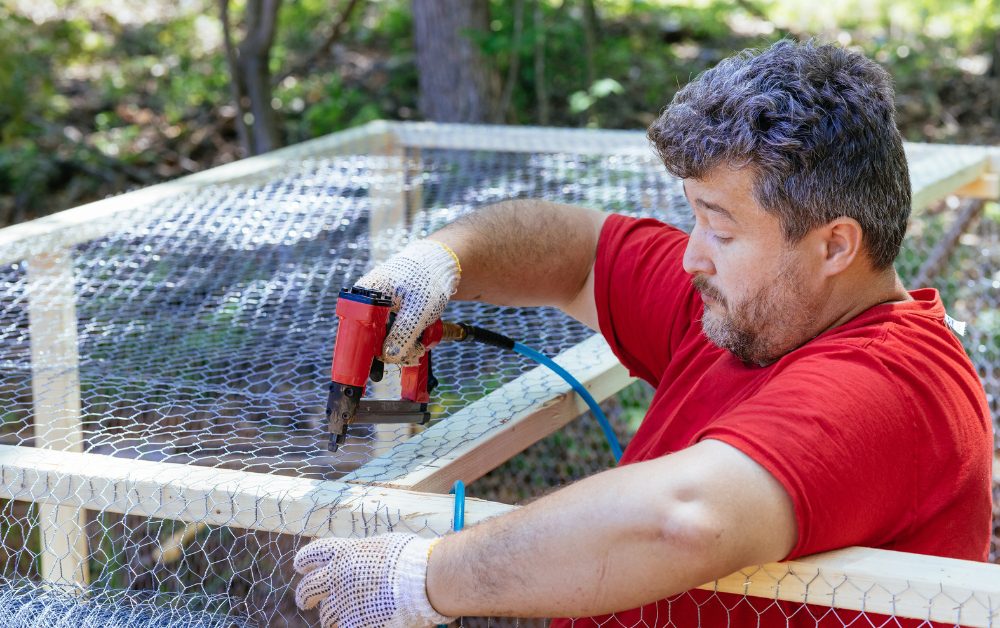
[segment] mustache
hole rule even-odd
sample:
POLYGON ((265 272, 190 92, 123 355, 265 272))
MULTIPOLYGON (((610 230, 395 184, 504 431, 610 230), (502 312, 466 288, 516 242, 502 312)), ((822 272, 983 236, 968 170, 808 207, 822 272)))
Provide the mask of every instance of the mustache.
POLYGON ((693 285, 701 294, 721 303, 725 306, 726 300, 720 291, 711 285, 706 277, 702 275, 698 275, 693 277, 691 280, 693 285))

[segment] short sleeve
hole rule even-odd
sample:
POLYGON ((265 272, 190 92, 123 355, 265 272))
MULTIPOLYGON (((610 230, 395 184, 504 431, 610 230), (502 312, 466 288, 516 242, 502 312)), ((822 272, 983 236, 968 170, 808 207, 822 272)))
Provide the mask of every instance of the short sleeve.
POLYGON ((757 392, 697 435, 695 440, 718 439, 745 452, 780 481, 794 503, 799 537, 788 559, 852 545, 881 546, 899 536, 914 520, 917 503, 918 444, 909 405, 885 365, 857 345, 826 350, 794 360, 757 392))
POLYGON ((657 385, 676 348, 691 329, 692 323, 701 312, 702 302, 681 264, 688 236, 674 227, 652 219, 637 219, 620 215, 611 215, 605 222, 600 236, 595 262, 595 298, 600 329, 615 354, 632 375, 657 385))

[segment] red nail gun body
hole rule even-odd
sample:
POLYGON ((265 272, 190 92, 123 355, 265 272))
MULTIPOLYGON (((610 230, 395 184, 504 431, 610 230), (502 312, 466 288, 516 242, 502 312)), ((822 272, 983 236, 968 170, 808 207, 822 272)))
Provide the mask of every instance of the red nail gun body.
POLYGON ((438 344, 442 337, 442 324, 440 319, 425 329, 420 340, 426 349, 417 366, 403 366, 401 374, 401 400, 362 400, 368 379, 381 381, 384 371, 384 363, 379 359, 385 338, 392 324, 391 299, 381 292, 355 287, 340 290, 336 311, 339 321, 334 351, 330 386, 326 410, 329 426, 329 450, 334 451, 344 442, 347 426, 353 424, 392 423, 425 423, 429 418, 427 407, 430 393, 437 384, 431 370, 430 349, 438 344))

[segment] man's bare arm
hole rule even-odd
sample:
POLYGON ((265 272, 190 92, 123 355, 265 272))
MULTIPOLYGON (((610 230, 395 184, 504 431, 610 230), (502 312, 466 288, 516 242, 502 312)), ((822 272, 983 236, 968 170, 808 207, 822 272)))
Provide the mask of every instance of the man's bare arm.
POLYGON ((546 305, 558 307, 596 329, 596 309, 591 276, 599 234, 607 215, 602 212, 539 200, 517 200, 486 207, 445 227, 430 237, 451 247, 460 259, 463 273, 454 299, 482 301, 501 305, 530 306, 546 305))
POLYGON ((427 593, 436 611, 451 616, 469 615, 538 617, 594 615, 632 608, 675 594, 726 575, 742 567, 783 559, 795 544, 796 528, 792 502, 776 479, 746 455, 723 442, 708 440, 669 456, 613 469, 586 479, 511 513, 445 538, 433 549, 427 573, 427 593))

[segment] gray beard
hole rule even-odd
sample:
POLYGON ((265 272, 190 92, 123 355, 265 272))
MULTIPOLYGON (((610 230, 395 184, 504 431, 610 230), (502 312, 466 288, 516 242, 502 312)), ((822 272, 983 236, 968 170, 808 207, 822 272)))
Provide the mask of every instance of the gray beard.
POLYGON ((809 307, 810 301, 802 292, 795 277, 792 263, 783 264, 775 281, 767 284, 751 297, 732 306, 714 289, 706 288, 708 282, 693 280, 696 288, 712 296, 721 303, 728 315, 719 314, 705 306, 701 322, 704 335, 710 342, 727 351, 743 362, 764 366, 772 363, 812 338, 810 327, 816 307, 809 307))
POLYGON ((764 365, 771 363, 779 358, 784 352, 779 352, 763 339, 760 333, 740 327, 721 316, 706 312, 702 319, 702 330, 707 339, 720 348, 732 353, 735 357, 743 362, 764 365))

